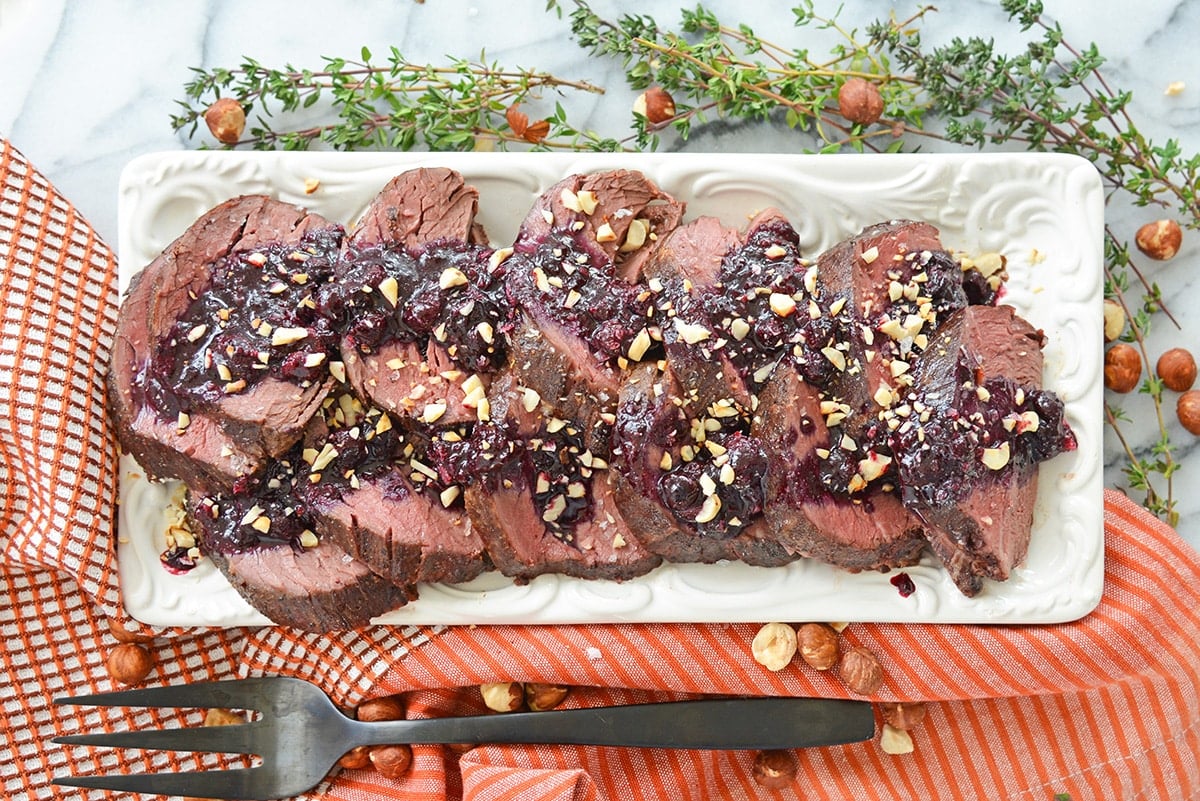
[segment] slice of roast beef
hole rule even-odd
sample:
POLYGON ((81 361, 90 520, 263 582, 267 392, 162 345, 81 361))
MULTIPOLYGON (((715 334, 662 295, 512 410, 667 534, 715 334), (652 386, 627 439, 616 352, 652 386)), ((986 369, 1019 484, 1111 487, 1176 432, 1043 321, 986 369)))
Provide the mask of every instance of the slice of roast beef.
MULTIPOLYGON (((307 437, 302 455, 307 480, 298 483, 298 496, 314 519, 317 533, 396 585, 406 588, 421 582, 459 583, 477 577, 486 567, 482 542, 471 526, 461 500, 461 485, 444 482, 428 464, 427 447, 413 434, 394 425, 390 416, 377 408, 365 408, 348 393, 338 393, 326 416, 330 423, 307 437)), ((431 436, 463 437, 459 432, 444 428, 431 436)))
POLYGON ((295 484, 307 480, 308 471, 298 446, 255 477, 238 492, 208 495, 192 492, 188 500, 189 526, 200 548, 249 604, 276 623, 312 631, 351 629, 366 625, 372 618, 399 607, 416 597, 413 589, 400 587, 375 573, 338 546, 317 536, 315 520, 299 498, 295 484))
POLYGON ((628 579, 647 573, 662 561, 644 549, 630 532, 615 501, 609 449, 610 426, 598 412, 584 424, 562 418, 531 388, 520 385, 514 370, 500 374, 489 391, 490 421, 476 426, 474 452, 479 480, 466 489, 466 507, 497 569, 520 582, 549 572, 584 578, 628 579))
POLYGON ((505 295, 502 254, 494 254, 474 220, 479 193, 451 169, 414 169, 399 175, 381 190, 348 238, 339 275, 325 294, 326 307, 343 332, 340 345, 347 380, 361 397, 397 416, 456 425, 474 418, 473 409, 464 406, 463 382, 477 374, 486 386, 487 376, 505 363, 505 337, 512 324, 512 308, 505 295))
POLYGON ((664 373, 649 363, 635 368, 622 386, 616 421, 616 469, 612 471, 618 505, 628 526, 642 546, 669 561, 710 563, 725 559, 739 559, 755 566, 778 566, 795 558, 770 533, 762 520, 767 488, 767 459, 758 440, 746 435, 750 411, 726 395, 696 409, 669 367, 664 373))
POLYGON ((153 479, 178 478, 197 489, 227 490, 242 482, 297 441, 330 385, 328 362, 334 340, 311 295, 331 274, 343 233, 340 227, 302 209, 261 196, 245 196, 228 201, 206 213, 133 280, 121 309, 107 384, 108 406, 120 444, 153 479))
MULTIPOLYGON (((582 384, 582 391, 617 399, 621 364, 653 357, 662 333, 645 288, 635 285, 642 266, 657 241, 667 236, 677 225, 685 208, 638 172, 619 170, 569 177, 541 194, 522 224, 510 258, 506 263, 509 297, 525 317, 524 331, 540 331, 540 337, 524 344, 556 350, 533 358, 534 363, 563 362, 582 384)), ((558 381, 545 385, 538 379, 551 375, 520 375, 522 385, 534 389, 549 401, 563 393, 558 381)), ((528 357, 515 356, 509 362, 520 374, 528 357)))
MULTIPOLYGON (((866 570, 884 570, 916 563, 926 543, 920 522, 907 510, 886 482, 876 483, 854 497, 830 490, 830 466, 841 463, 830 456, 844 450, 837 427, 827 425, 826 402, 814 385, 806 381, 790 359, 779 367, 760 393, 756 421, 750 432, 761 442, 768 459, 768 486, 764 518, 768 531, 786 550, 855 572, 866 570)), ((883 473, 881 461, 866 460, 854 469, 873 478, 883 473)))
POLYGON ((898 456, 898 475, 904 499, 925 521, 931 546, 944 563, 958 588, 970 597, 981 591, 984 578, 1003 580, 1026 557, 1036 496, 1037 464, 1076 445, 1064 418, 1061 400, 1042 389, 1042 335, 1008 307, 970 306, 950 316, 932 337, 929 346, 913 365, 914 411, 893 431, 892 442, 898 456))
POLYGON ((661 242, 643 269, 662 326, 667 368, 636 368, 623 385, 617 415, 617 443, 622 458, 617 498, 635 535, 651 550, 669 560, 711 562, 723 559, 741 559, 751 564, 769 566, 790 562, 795 555, 775 540, 762 519, 767 489, 767 459, 759 441, 748 434, 755 401, 751 393, 801 333, 794 317, 770 296, 799 293, 805 266, 799 259, 797 235, 777 210, 769 209, 753 219, 744 238, 712 218, 701 218, 677 229, 661 242))

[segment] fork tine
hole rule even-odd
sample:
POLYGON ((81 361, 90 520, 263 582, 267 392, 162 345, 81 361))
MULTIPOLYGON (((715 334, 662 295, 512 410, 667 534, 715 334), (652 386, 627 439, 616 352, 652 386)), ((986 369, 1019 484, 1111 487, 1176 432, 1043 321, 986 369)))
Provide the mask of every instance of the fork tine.
POLYGON ((118 748, 133 748, 149 750, 168 750, 249 754, 256 753, 253 743, 255 724, 170 729, 159 729, 60 736, 53 739, 53 743, 65 745, 104 746, 118 748))
POLYGON ((278 678, 264 677, 257 678, 166 686, 72 697, 55 698, 52 703, 59 705, 129 706, 140 707, 213 707, 254 709, 253 702, 257 700, 262 689, 271 684, 276 684, 283 680, 278 678))
POLYGON ((163 795, 231 799, 259 799, 271 796, 262 794, 272 788, 264 782, 270 782, 270 776, 264 776, 262 767, 247 769, 175 773, 96 776, 66 776, 53 778, 53 783, 64 786, 163 795))

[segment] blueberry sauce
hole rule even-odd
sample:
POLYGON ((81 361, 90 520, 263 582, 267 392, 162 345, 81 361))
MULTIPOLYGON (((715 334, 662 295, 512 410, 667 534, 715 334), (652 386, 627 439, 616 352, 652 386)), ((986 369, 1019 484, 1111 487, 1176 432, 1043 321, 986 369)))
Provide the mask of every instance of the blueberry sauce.
POLYGON ((899 595, 903 598, 909 597, 917 591, 915 584, 909 574, 901 572, 890 579, 890 583, 897 588, 899 595))
POLYGON ((589 245, 583 233, 557 227, 536 244, 517 251, 507 262, 510 274, 509 291, 513 303, 532 310, 585 341, 602 362, 624 357, 634 361, 652 357, 652 343, 661 340, 661 331, 644 288, 632 285, 616 276, 611 260, 598 249, 589 245))
POLYGON ((296 447, 280 460, 273 462, 245 493, 193 496, 190 505, 191 519, 197 530, 197 538, 204 552, 228 555, 256 549, 288 546, 298 550, 317 545, 313 518, 297 491, 297 482, 308 480, 309 467, 301 458, 301 449, 296 447))
POLYGON ((1075 438, 1065 420, 1062 401, 1051 391, 1021 387, 1008 378, 997 377, 979 381, 971 367, 960 358, 956 367, 957 387, 952 398, 934 398, 925 393, 926 412, 898 428, 891 436, 891 446, 897 456, 904 502, 941 506, 953 504, 973 488, 1008 469, 1024 470, 1076 446, 1075 438))
POLYGON ((214 404, 228 396, 246 391, 267 376, 305 386, 325 380, 330 354, 335 352, 336 332, 321 313, 314 296, 333 273, 343 233, 337 226, 307 233, 298 243, 270 245, 224 256, 213 265, 210 285, 199 292, 160 342, 139 378, 151 406, 165 419, 174 419, 179 412, 214 404))
POLYGON ((710 441, 719 445, 719 456, 714 457, 706 448, 700 458, 682 460, 660 473, 657 483, 657 492, 662 503, 682 523, 694 528, 699 536, 723 539, 737 536, 763 512, 766 493, 767 458, 759 441, 740 432, 736 432, 710 441))
POLYGON ((449 357, 461 368, 470 372, 493 372, 505 362, 505 336, 512 327, 512 305, 505 295, 505 267, 488 247, 451 240, 437 240, 413 252, 395 245, 373 245, 348 252, 336 280, 321 294, 325 312, 361 353, 370 353, 390 341, 413 342, 423 345, 431 339, 446 344, 449 357))

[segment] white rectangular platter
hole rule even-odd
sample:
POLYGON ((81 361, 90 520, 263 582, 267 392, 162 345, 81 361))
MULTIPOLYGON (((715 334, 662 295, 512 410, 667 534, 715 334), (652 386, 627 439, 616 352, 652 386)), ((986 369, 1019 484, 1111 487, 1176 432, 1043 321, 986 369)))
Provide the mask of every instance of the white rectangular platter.
MULTIPOLYGON (((872 223, 895 218, 923 219, 938 226, 947 249, 969 253, 1001 252, 1011 275, 1003 300, 1045 332, 1045 385, 1062 396, 1080 447, 1042 465, 1031 546, 1025 563, 1007 583, 990 582, 975 599, 962 596, 933 556, 906 570, 918 589, 905 599, 882 573, 853 574, 807 559, 780 568, 756 568, 737 563, 665 565, 645 577, 622 583, 545 575, 521 587, 493 572, 467 584, 420 586, 420 599, 377 620, 386 624, 801 621, 816 620, 960 623, 1049 623, 1082 618, 1099 603, 1103 581, 1101 316, 1103 196, 1097 172, 1083 159, 1051 154, 907 155, 564 154, 245 153, 212 151, 150 154, 130 163, 122 176, 119 199, 120 288, 205 211, 233 195, 261 193, 306 207, 330 219, 351 225, 389 178, 418 165, 458 169, 480 192, 480 219, 495 244, 510 244, 524 215, 538 194, 567 174, 617 168, 638 169, 688 205, 687 219, 707 214, 741 227, 754 212, 768 205, 780 208, 797 228, 804 253, 812 256, 872 223), (310 195, 304 189, 311 178, 320 183, 310 195)), ((269 625, 269 621, 246 604, 209 562, 184 575, 171 575, 159 564, 172 486, 149 484, 129 457, 123 457, 118 556, 124 604, 133 617, 153 625, 212 626, 269 625)))

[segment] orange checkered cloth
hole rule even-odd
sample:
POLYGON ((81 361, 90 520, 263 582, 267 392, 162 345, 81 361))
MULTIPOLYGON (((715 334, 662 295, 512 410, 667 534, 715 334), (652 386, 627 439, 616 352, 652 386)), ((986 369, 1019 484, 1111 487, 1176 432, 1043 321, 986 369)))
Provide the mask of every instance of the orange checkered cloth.
MULTIPOLYGON (((889 756, 874 742, 795 752, 798 779, 784 790, 766 790, 753 782, 750 753, 483 745, 461 754, 437 746, 416 746, 412 769, 399 781, 368 771, 342 771, 306 797, 340 799, 537 799, 670 798, 941 799, 1171 799, 1200 798, 1200 558, 1177 534, 1116 493, 1108 494, 1105 509, 1106 585, 1100 608, 1078 623, 1045 626, 852 625, 843 636, 880 654, 887 675, 878 699, 932 701, 909 755, 889 756)), ((219 764, 218 757, 54 746, 54 735, 158 725, 198 725, 200 712, 53 708, 51 697, 112 689, 103 660, 116 641, 109 624, 123 621, 115 559, 115 452, 103 411, 103 380, 117 309, 115 258, 82 218, 10 145, 0 140, 0 388, 8 395, 0 410, 0 468, 5 482, 0 532, 0 647, 9 690, 0 695, 0 786, 6 799, 107 797, 51 787, 53 775, 197 769, 219 764)), ((373 628, 326 637, 278 628, 223 630, 185 629, 151 632, 157 665, 149 683, 176 683, 263 674, 289 674, 311 679, 347 706, 371 695, 404 693, 413 718, 482 711, 476 684, 489 681, 543 681, 575 685, 566 705, 618 704, 710 693, 846 696, 844 686, 826 674, 796 669, 771 674, 753 661, 748 648, 754 625, 615 625, 566 627, 373 628)))

